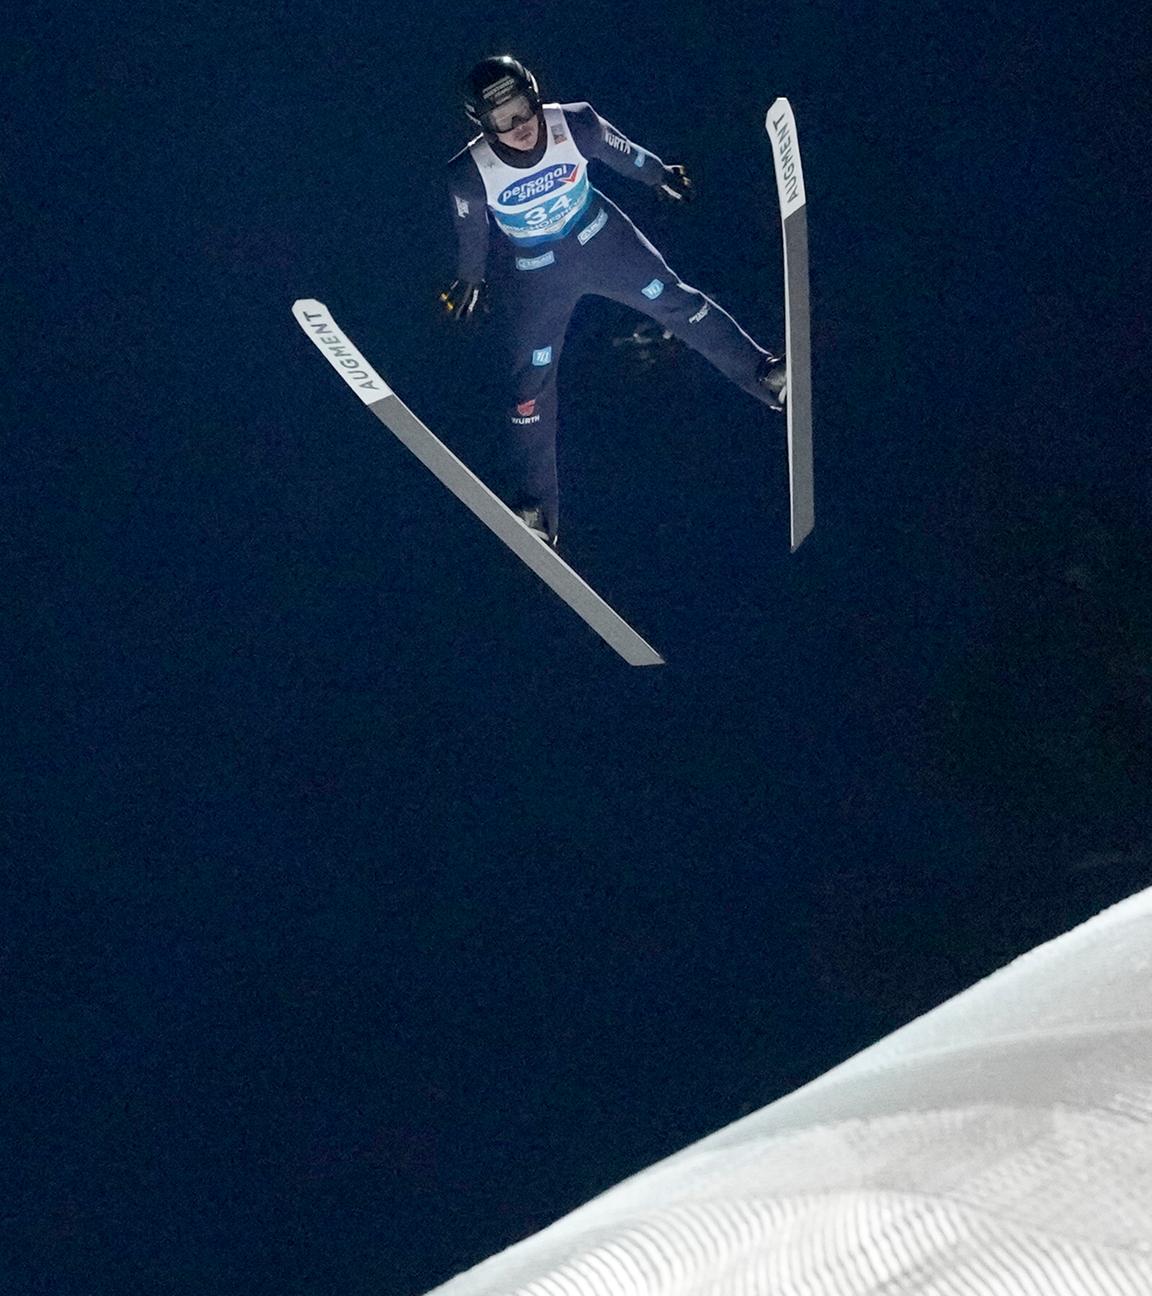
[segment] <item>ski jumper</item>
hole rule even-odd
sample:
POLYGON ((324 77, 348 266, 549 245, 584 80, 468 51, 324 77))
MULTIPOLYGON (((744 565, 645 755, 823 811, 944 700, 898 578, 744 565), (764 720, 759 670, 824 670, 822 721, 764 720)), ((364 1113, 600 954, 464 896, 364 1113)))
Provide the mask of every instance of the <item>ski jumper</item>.
POLYGON ((571 315, 580 298, 591 293, 625 304, 650 317, 703 356, 747 393, 770 405, 771 397, 757 382, 757 368, 766 353, 716 301, 678 279, 659 252, 620 209, 588 182, 588 162, 594 159, 655 189, 665 179, 665 166, 659 158, 628 140, 586 103, 542 105, 540 139, 532 152, 518 152, 479 136, 449 162, 453 214, 459 245, 458 279, 474 284, 486 279, 490 222, 511 242, 514 257, 508 301, 514 376, 507 416, 512 433, 507 502, 514 508, 539 504, 554 536, 559 518, 556 465, 557 367, 571 315))

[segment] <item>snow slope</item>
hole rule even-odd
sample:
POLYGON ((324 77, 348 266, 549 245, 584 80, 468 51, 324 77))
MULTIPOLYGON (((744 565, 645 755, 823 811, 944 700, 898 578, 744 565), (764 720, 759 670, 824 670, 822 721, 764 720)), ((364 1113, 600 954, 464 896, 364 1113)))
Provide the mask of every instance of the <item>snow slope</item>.
POLYGON ((1148 1296, 1152 1291, 1152 893, 1150 888, 1019 959, 801 1089, 623 1182, 549 1227, 436 1289, 435 1296, 905 1296, 1148 1296))

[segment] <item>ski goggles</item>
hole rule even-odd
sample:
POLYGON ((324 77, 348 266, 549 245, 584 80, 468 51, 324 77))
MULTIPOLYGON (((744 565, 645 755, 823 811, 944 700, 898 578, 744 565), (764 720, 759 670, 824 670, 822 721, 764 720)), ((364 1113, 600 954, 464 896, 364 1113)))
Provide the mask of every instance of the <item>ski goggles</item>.
POLYGON ((532 120, 536 114, 536 106, 527 95, 521 94, 484 112, 480 117, 480 123, 484 130, 497 135, 506 133, 532 120))

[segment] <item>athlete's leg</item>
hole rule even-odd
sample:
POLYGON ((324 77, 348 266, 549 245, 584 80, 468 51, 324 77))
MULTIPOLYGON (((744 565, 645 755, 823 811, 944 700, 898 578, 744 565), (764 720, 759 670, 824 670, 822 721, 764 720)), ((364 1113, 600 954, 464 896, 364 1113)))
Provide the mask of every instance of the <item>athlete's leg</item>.
POLYGON ((595 257, 595 286, 589 290, 635 308, 655 320, 703 356, 741 388, 768 405, 774 403, 772 394, 757 382, 758 369, 768 352, 750 337, 726 310, 700 291, 680 281, 657 250, 620 210, 614 208, 602 231, 586 250, 595 257))
POLYGON ((558 523, 558 491, 556 457, 557 415, 557 368, 569 320, 579 296, 570 264, 557 261, 538 269, 517 270, 510 288, 510 339, 513 376, 512 401, 505 414, 509 431, 504 497, 512 508, 539 505, 543 510, 550 535, 555 535, 558 523))

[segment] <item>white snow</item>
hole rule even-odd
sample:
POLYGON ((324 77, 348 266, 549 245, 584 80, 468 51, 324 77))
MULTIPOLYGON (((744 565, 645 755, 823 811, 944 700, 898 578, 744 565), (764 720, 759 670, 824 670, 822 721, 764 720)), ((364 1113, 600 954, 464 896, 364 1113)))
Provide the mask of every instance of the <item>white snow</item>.
POLYGON ((1025 956, 799 1090, 623 1182, 549 1227, 436 1289, 435 1296, 1121 1296, 1152 1294, 1152 893, 1150 888, 1025 956))

